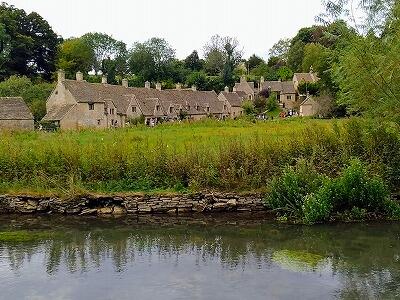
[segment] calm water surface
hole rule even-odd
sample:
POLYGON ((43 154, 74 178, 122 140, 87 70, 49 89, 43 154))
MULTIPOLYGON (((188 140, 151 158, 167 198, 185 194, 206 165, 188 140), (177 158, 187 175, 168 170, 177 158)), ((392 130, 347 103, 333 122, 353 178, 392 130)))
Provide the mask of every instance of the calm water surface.
POLYGON ((261 299, 400 299, 400 224, 361 224, 306 227, 285 225, 244 219, 242 216, 233 215, 226 219, 217 220, 210 217, 178 219, 148 218, 116 218, 98 219, 94 218, 28 217, 0 217, 0 299, 261 299))

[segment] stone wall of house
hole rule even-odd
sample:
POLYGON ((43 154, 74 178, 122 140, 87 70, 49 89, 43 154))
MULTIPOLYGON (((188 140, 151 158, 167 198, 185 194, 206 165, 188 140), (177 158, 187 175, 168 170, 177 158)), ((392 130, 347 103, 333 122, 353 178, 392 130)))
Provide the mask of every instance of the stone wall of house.
POLYGON ((4 129, 11 130, 34 130, 34 121, 33 119, 31 120, 0 120, 0 130, 4 129))
POLYGON ((56 197, 16 196, 10 196, 6 195, 0 196, 0 214, 33 214, 38 213, 75 215, 140 214, 170 214, 177 215, 182 214, 236 212, 259 212, 266 211, 261 194, 255 194, 239 195, 224 193, 199 193, 191 195, 145 195, 123 196, 81 196, 70 199, 64 199, 56 197))

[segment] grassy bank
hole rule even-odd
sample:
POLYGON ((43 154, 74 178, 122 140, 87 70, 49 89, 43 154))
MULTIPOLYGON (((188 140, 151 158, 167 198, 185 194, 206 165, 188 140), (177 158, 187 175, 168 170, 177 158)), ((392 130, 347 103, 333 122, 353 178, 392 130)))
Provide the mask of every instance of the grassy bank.
POLYGON ((23 133, 10 133, 4 132, 0 134, 0 193, 16 193, 20 192, 41 193, 121 192, 192 191, 208 189, 236 191, 265 190, 274 176, 279 176, 287 165, 295 165, 300 158, 308 161, 318 173, 332 178, 337 177, 354 156, 366 164, 369 173, 383 178, 393 192, 400 184, 400 130, 397 124, 358 119, 337 121, 325 120, 298 119, 260 123, 240 121, 219 122, 210 120, 191 124, 168 124, 153 128, 142 127, 100 131, 94 130, 48 133, 43 132, 23 133))

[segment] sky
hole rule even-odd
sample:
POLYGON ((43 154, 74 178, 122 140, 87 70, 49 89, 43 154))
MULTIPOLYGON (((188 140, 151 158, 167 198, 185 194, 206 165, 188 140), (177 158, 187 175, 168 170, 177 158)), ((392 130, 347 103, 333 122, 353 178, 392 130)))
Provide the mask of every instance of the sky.
POLYGON ((215 0, 63 0, 5 0, 8 4, 24 9, 28 12, 35 11, 48 21, 55 32, 65 38, 78 37, 88 32, 103 32, 123 41, 130 47, 136 42, 142 42, 152 37, 158 37, 165 38, 175 50, 178 58, 183 59, 196 49, 202 57, 203 47, 210 39, 212 35, 231 36, 237 38, 244 52, 244 57, 247 58, 254 53, 264 58, 268 58, 268 51, 279 39, 294 37, 300 28, 313 25, 315 16, 322 11, 321 0, 215 0))

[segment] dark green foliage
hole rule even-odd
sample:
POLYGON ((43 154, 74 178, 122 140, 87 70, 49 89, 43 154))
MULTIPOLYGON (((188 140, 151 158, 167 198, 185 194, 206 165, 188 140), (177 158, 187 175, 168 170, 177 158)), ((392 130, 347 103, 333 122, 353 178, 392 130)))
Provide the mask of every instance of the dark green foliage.
POLYGON ((35 121, 39 121, 43 118, 46 113, 46 101, 49 96, 54 88, 54 84, 44 83, 39 83, 35 84, 28 78, 24 76, 23 77, 11 76, 10 78, 0 83, 0 97, 21 96, 23 98, 30 108, 34 116, 35 121))
POLYGON ((281 176, 277 178, 272 179, 268 195, 266 201, 268 207, 279 212, 288 217, 303 218, 303 207, 307 196, 311 193, 315 192, 320 189, 324 181, 324 177, 317 173, 310 164, 301 159, 295 167, 286 167, 281 176))
POLYGON ((0 78, 3 79, 15 74, 31 77, 41 77, 46 80, 50 80, 53 72, 55 71, 55 60, 57 52, 57 47, 60 41, 58 37, 47 22, 41 16, 34 12, 27 14, 24 10, 2 3, 0 6, 0 27, 1 51, 0 60, 0 78))
POLYGON ((303 83, 299 84, 298 89, 300 94, 304 95, 308 94, 313 95, 319 95, 321 88, 321 82, 317 82, 315 83, 303 83))
POLYGON ((369 214, 384 216, 391 219, 399 217, 400 204, 392 201, 389 197, 389 191, 383 181, 383 180, 377 177, 370 176, 365 166, 357 159, 350 161, 350 164, 339 177, 331 179, 325 178, 315 172, 311 166, 301 163, 295 168, 287 168, 281 177, 273 179, 270 185, 271 192, 266 200, 268 206, 279 211, 283 216, 300 220, 308 224, 320 223, 333 219, 358 220, 367 218, 369 214))
POLYGON ((197 51, 195 50, 185 59, 184 63, 186 68, 192 71, 199 71, 203 68, 204 62, 200 59, 197 51))

